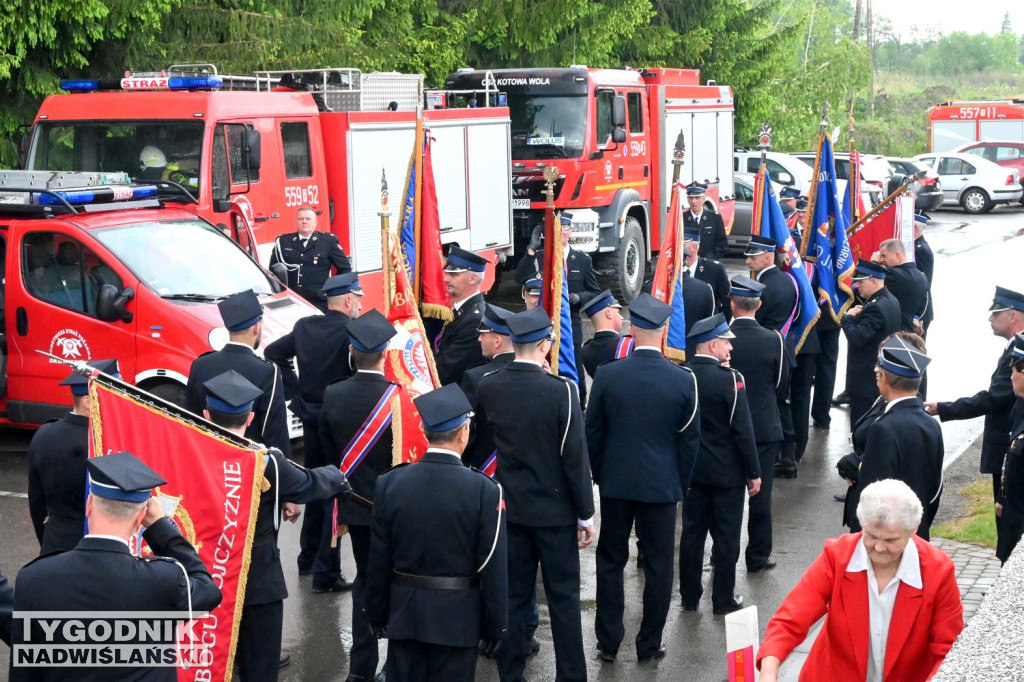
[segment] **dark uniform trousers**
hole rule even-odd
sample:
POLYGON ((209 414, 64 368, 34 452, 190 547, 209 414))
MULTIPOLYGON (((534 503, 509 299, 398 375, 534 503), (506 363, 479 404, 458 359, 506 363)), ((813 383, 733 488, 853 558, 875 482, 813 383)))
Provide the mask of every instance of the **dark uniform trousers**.
POLYGON ((742 374, 750 407, 751 419, 756 442, 762 481, 760 492, 749 500, 748 535, 746 562, 748 569, 759 569, 769 560, 773 546, 772 535, 771 498, 776 460, 781 452, 783 433, 778 405, 780 398, 789 395, 787 349, 779 332, 761 327, 754 318, 738 317, 733 319, 730 327, 734 334, 731 366, 742 374))
POLYGON ((85 518, 86 464, 88 460, 89 417, 70 412, 61 419, 41 426, 33 437, 29 446, 28 500, 30 515, 40 546, 40 556, 57 550, 66 551, 72 550, 84 536, 85 518))
POLYGON ((283 620, 283 600, 288 597, 277 543, 278 519, 274 518, 275 506, 284 501, 299 503, 318 502, 339 494, 345 480, 334 466, 308 470, 294 465, 275 449, 270 449, 265 474, 272 488, 261 494, 250 560, 250 570, 240 624, 236 655, 240 681, 263 682, 277 680, 281 649, 281 636, 283 620))
MULTIPOLYGON (((359 371, 352 377, 333 383, 326 389, 324 407, 321 415, 319 437, 329 464, 339 467, 342 452, 361 427, 386 390, 392 385, 384 376, 373 372, 359 371)), ((338 521, 348 526, 356 570, 352 593, 352 641, 349 670, 350 674, 371 677, 376 673, 379 660, 377 641, 371 632, 365 613, 367 576, 370 548, 370 534, 371 513, 350 502, 339 502, 338 521)), ((388 427, 356 468, 350 471, 349 481, 355 493, 372 501, 377 477, 391 466, 393 439, 392 429, 388 427)), ((335 562, 339 552, 329 550, 332 527, 332 514, 328 512, 324 517, 322 545, 314 566, 314 580, 316 584, 328 584, 335 579, 330 571, 341 569, 335 562)))
POLYGON ((628 560, 630 534, 634 525, 643 550, 644 585, 642 622, 636 638, 637 659, 651 658, 662 644, 662 635, 672 595, 677 504, 684 496, 698 455, 700 415, 693 374, 671 363, 656 350, 641 347, 628 357, 605 364, 593 385, 591 401, 587 411, 587 443, 594 479, 600 489, 602 526, 596 554, 597 611, 595 626, 598 644, 606 652, 617 653, 624 636, 623 615, 624 608, 623 571, 628 560))
POLYGON ((513 361, 500 371, 484 376, 479 383, 480 422, 487 421, 492 427, 498 452, 496 478, 505 488, 508 513, 508 553, 509 605, 509 625, 507 639, 496 651, 501 682, 520 682, 525 666, 526 629, 539 564, 542 569, 556 658, 556 680, 586 680, 586 661, 583 650, 580 598, 580 563, 576 532, 577 520, 590 518, 594 514, 593 494, 583 418, 575 388, 572 383, 544 372, 540 367, 528 362, 513 361))
POLYGON ((470 368, 483 363, 484 359, 478 338, 478 326, 482 318, 485 303, 483 294, 478 293, 467 298, 453 314, 453 320, 446 324, 437 340, 435 357, 439 379, 442 385, 460 382, 465 371, 470 368))
POLYGON ((333 267, 337 274, 343 274, 351 271, 350 260, 340 246, 337 236, 328 232, 314 231, 304 244, 298 232, 278 236, 271 254, 270 266, 280 263, 287 267, 287 286, 298 293, 322 312, 327 312, 326 298, 321 292, 323 285, 330 275, 333 267))
MULTIPOLYGON (((354 374, 349 362, 349 339, 347 328, 350 318, 338 310, 327 310, 324 316, 310 316, 297 321, 292 331, 266 346, 265 357, 279 367, 283 380, 286 399, 291 400, 292 411, 302 419, 304 464, 305 468, 315 468, 329 463, 326 455, 322 452, 318 432, 319 417, 326 388, 330 383, 354 374), (292 365, 292 357, 302 377, 301 383, 292 365)), ((301 571, 311 569, 321 541, 325 508, 323 504, 309 503, 303 515, 300 536, 300 551, 297 562, 301 571)), ((340 544, 334 548, 333 557, 326 570, 333 575, 320 578, 323 583, 333 581, 340 575, 340 544)))
POLYGON ((796 355, 796 363, 789 377, 789 403, 793 432, 793 441, 796 445, 795 458, 798 463, 806 449, 809 436, 809 428, 811 404, 811 394, 820 349, 817 331, 812 327, 808 332, 803 345, 796 355))
POLYGON ((700 448, 691 483, 683 501, 683 523, 679 552, 680 592, 685 605, 696 606, 703 592, 701 583, 705 540, 710 532, 713 541, 712 562, 714 569, 712 600, 714 608, 725 608, 733 599, 743 517, 743 505, 747 481, 761 477, 758 453, 743 376, 738 371, 723 367, 713 358, 698 354, 686 364, 696 375, 700 408, 700 448))
POLYGON ((840 327, 832 318, 830 313, 823 307, 818 321, 815 326, 817 332, 819 344, 819 352, 816 358, 813 387, 813 398, 811 406, 811 417, 815 422, 824 426, 830 426, 831 420, 830 412, 831 408, 831 401, 834 394, 839 348, 840 327))
POLYGON ((389 639, 388 644, 389 659, 387 679, 393 678, 402 682, 474 682, 475 672, 478 653, 476 647, 458 647, 424 643, 416 640, 389 639))

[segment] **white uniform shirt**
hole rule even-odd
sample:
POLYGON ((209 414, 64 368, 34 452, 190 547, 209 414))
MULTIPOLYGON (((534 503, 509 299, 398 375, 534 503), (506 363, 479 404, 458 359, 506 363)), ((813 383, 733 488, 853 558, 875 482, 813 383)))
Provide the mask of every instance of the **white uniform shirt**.
POLYGON ((869 605, 869 646, 866 682, 883 682, 887 639, 899 584, 904 583, 918 589, 922 589, 919 555, 912 536, 903 552, 896 574, 886 587, 880 593, 868 553, 861 540, 857 546, 846 569, 849 572, 867 571, 869 605))

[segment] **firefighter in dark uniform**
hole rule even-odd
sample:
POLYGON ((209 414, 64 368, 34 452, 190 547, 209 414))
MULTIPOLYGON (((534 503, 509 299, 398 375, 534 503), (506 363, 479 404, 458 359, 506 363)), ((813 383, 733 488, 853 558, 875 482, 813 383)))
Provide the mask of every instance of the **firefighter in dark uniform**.
MULTIPOLYGON (((347 454, 359 462, 346 473, 355 494, 372 501, 377 477, 392 465, 394 436, 391 426, 383 430, 375 442, 367 444, 365 456, 345 451, 361 429, 372 417, 386 392, 395 385, 384 377, 385 352, 389 341, 397 332, 382 314, 375 310, 371 310, 348 324, 353 358, 358 371, 352 376, 327 386, 320 418, 320 438, 330 465, 338 468, 347 454)), ((378 664, 378 648, 365 617, 367 568, 369 559, 371 511, 349 501, 338 506, 338 522, 347 525, 357 569, 352 600, 352 644, 347 682, 373 680, 378 664)), ((330 544, 332 529, 331 511, 324 521, 324 535, 315 566, 320 569, 326 586, 340 568, 335 562, 338 554, 325 552, 324 547, 330 544)))
POLYGON ((202 414, 206 401, 205 382, 229 370, 234 370, 261 389, 262 393, 256 400, 253 412, 255 416, 244 435, 249 439, 279 449, 287 458, 291 451, 282 377, 276 365, 257 356, 254 351, 261 341, 263 309, 252 289, 228 296, 217 304, 230 339, 221 350, 208 352, 194 360, 190 369, 186 390, 186 408, 196 414, 202 414))
POLYGON ((757 447, 761 481, 761 491, 749 500, 748 542, 745 554, 747 573, 753 573, 774 568, 777 563, 771 559, 772 545, 772 496, 775 462, 781 452, 783 433, 778 405, 788 394, 788 369, 784 341, 779 331, 766 329, 757 323, 754 317, 765 285, 739 274, 733 278, 731 304, 734 317, 729 327, 733 334, 730 366, 743 375, 757 447))
MULTIPOLYGON (((332 466, 306 469, 291 462, 276 448, 269 448, 266 455, 265 482, 270 485, 260 496, 251 550, 249 572, 238 636, 236 660, 241 681, 277 681, 279 666, 288 662, 282 658, 281 643, 283 619, 283 601, 288 595, 277 541, 282 507, 285 519, 294 522, 299 514, 297 504, 318 502, 333 497, 347 498, 351 493, 351 487, 339 468, 332 466)), ((247 432, 246 426, 255 417, 254 406, 264 392, 233 369, 205 381, 206 405, 203 414, 208 420, 240 436, 247 432)))
MULTIPOLYGON (((559 219, 561 229, 560 233, 561 245, 564 254, 566 278, 572 326, 574 354, 579 382, 581 404, 585 405, 587 393, 582 355, 583 337, 581 311, 582 304, 588 301, 601 290, 590 256, 570 246, 569 242, 572 232, 571 221, 573 216, 567 212, 562 212, 559 219)), ((544 248, 528 248, 526 254, 517 265, 515 273, 516 281, 524 284, 530 279, 543 276, 544 252, 544 248)))
POLYGON ((778 202, 788 229, 792 230, 799 229, 797 203, 799 196, 799 191, 792 187, 788 186, 783 186, 778 193, 778 202))
MULTIPOLYGON (((862 489, 877 481, 891 478, 903 481, 919 496, 923 509, 923 515, 916 534, 928 541, 931 523, 938 508, 942 490, 944 449, 941 426, 925 412, 918 393, 921 378, 930 360, 924 353, 897 335, 883 343, 875 371, 881 397, 886 403, 882 412, 867 428, 864 452, 856 483, 848 492, 848 509, 856 510, 862 489)), ((848 520, 851 532, 860 531, 860 524, 853 518, 848 520)))
POLYGON ((709 285, 713 291, 714 310, 712 314, 723 313, 729 319, 731 315, 729 303, 730 288, 729 277, 723 265, 717 261, 698 256, 696 245, 699 238, 699 231, 693 228, 688 228, 684 232, 685 271, 692 277, 709 285))
POLYGON ((907 257, 904 244, 900 240, 890 239, 882 242, 872 260, 886 267, 885 286, 899 303, 901 311, 901 330, 920 334, 922 330, 920 319, 927 311, 929 286, 926 276, 907 257))
POLYGON ((632 338, 620 336, 623 323, 621 307, 609 290, 604 290, 582 306, 581 312, 589 317, 595 330, 592 338, 584 344, 581 353, 582 360, 587 373, 594 379, 599 366, 618 357, 617 353, 621 352, 623 357, 630 352, 632 338), (620 345, 623 341, 626 345, 620 350, 620 345))
POLYGON ((551 350, 553 324, 543 309, 537 308, 507 318, 516 358, 503 369, 484 377, 479 384, 480 421, 487 421, 493 429, 497 452, 497 480, 504 486, 508 508, 509 582, 509 635, 497 653, 498 670, 502 681, 521 680, 526 656, 526 623, 529 619, 539 563, 543 570, 544 591, 548 602, 555 653, 557 679, 569 682, 586 679, 587 669, 583 648, 580 596, 580 548, 589 545, 594 536, 594 501, 582 413, 574 383, 543 371, 542 364, 551 350))
POLYGON ((850 424, 856 424, 879 395, 874 370, 881 342, 887 337, 900 329, 900 313, 899 304, 885 286, 886 270, 880 264, 860 259, 852 277, 854 289, 865 302, 850 309, 841 320, 841 327, 847 341, 848 351, 846 375, 846 388, 850 396, 850 424))
POLYGON ((506 635, 508 623, 508 565, 503 490, 494 480, 462 465, 461 455, 468 442, 471 408, 458 386, 449 385, 415 398, 429 445, 427 452, 415 463, 395 467, 378 477, 374 495, 366 611, 375 635, 389 638, 387 674, 388 682, 472 682, 475 678, 478 642, 483 642, 484 653, 489 654, 506 635))
MULTIPOLYGON (((487 362, 467 370, 463 375, 460 387, 473 408, 477 409, 478 400, 477 389, 480 380, 486 375, 501 369, 514 359, 514 352, 506 319, 513 313, 500 307, 487 304, 478 331, 482 353, 487 362)), ((493 475, 493 464, 490 459, 495 450, 493 435, 487 423, 471 425, 470 441, 463 453, 463 460, 466 465, 483 471, 489 475, 493 475)))
POLYGON ((1024 397, 1024 334, 1016 334, 1013 340, 1011 354, 1011 381, 1014 393, 1018 399, 1012 412, 1013 426, 1009 435, 1009 444, 1004 461, 1000 489, 1001 498, 996 501, 996 513, 1000 520, 996 555, 1004 564, 1024 534, 1024 401, 1020 400, 1024 397))
MULTIPOLYGON (((1002 465, 1009 441, 1008 436, 1014 425, 1011 414, 1015 400, 1011 379, 1012 373, 1010 366, 1013 358, 1013 337, 1024 330, 1024 294, 1001 287, 996 287, 989 318, 994 335, 1007 339, 1007 344, 999 359, 987 390, 983 390, 972 396, 949 402, 927 402, 924 407, 929 414, 938 415, 941 421, 969 419, 985 415, 980 472, 993 475, 993 500, 999 501, 1002 465)), ((997 518, 997 531, 1001 522, 997 518)))
MULTIPOLYGON (((59 420, 42 425, 30 441, 28 452, 28 499, 30 516, 40 547, 40 555, 73 549, 84 535, 85 515, 86 469, 89 447, 89 422, 90 400, 88 393, 88 377, 73 372, 59 384, 69 387, 73 398, 73 410, 59 420)), ((116 360, 94 360, 87 364, 105 373, 120 379, 116 360)))
POLYGON ((739 556, 743 514, 743 495, 757 495, 761 482, 757 447, 743 377, 740 373, 723 365, 730 357, 732 334, 723 315, 716 315, 697 324, 687 333, 696 347, 696 354, 686 364, 696 378, 700 412, 700 447, 689 490, 684 497, 679 556, 680 589, 684 611, 696 611, 703 591, 701 582, 705 543, 709 530, 713 540, 712 557, 713 570, 712 595, 713 613, 718 616, 742 608, 743 597, 734 595, 736 566, 739 556))
POLYGON ((444 275, 454 319, 446 324, 437 341, 435 359, 441 384, 458 383, 461 379, 464 371, 484 361, 478 340, 477 328, 484 312, 484 296, 480 291, 487 265, 486 259, 472 252, 453 246, 447 257, 444 275))
POLYGON ((687 188, 686 192, 690 210, 683 213, 683 228, 696 228, 700 231, 699 246, 699 256, 713 260, 720 260, 726 255, 728 246, 727 236, 722 218, 719 214, 709 210, 705 210, 705 198, 707 187, 695 181, 687 188))
POLYGON ((793 277, 776 266, 775 261, 776 240, 758 235, 753 235, 744 254, 747 265, 755 275, 755 279, 766 286, 761 296, 761 305, 755 317, 761 326, 779 331, 785 336, 796 311, 798 302, 798 289, 793 277))
POLYGON ((543 283, 541 277, 534 277, 529 279, 523 284, 522 297, 524 301, 525 309, 528 310, 539 306, 543 283))
MULTIPOLYGON (((346 273, 331 277, 325 282, 321 292, 326 298, 328 311, 322 316, 308 316, 297 321, 292 331, 267 346, 264 356, 279 367, 283 379, 286 399, 290 400, 291 409, 303 421, 303 463, 306 468, 314 468, 328 464, 327 454, 322 449, 318 431, 319 419, 326 387, 333 382, 352 375, 353 371, 350 365, 348 325, 361 311, 362 290, 356 273, 346 273), (293 357, 301 378, 301 382, 292 366, 293 357)), ((297 561, 300 576, 312 573, 313 561, 321 545, 325 507, 312 504, 306 507, 300 535, 300 551, 297 561)), ((314 580, 314 588, 329 584, 347 585, 340 573, 340 545, 336 545, 332 551, 334 569, 330 580, 314 580)))
MULTIPOLYGON (((135 612, 142 618, 145 612, 204 612, 213 610, 222 601, 222 594, 202 560, 171 519, 166 516, 152 489, 167 482, 128 451, 89 459, 89 494, 85 506, 90 532, 70 551, 43 556, 25 566, 18 574, 13 612, 50 611, 116 611, 135 612), (141 524, 147 527, 143 536, 155 555, 151 560, 132 556, 128 543, 141 524)), ((147 668, 141 664, 137 667, 81 667, 67 668, 11 667, 11 680, 177 680, 177 670, 172 667, 147 668)), ((26 639, 25 627, 13 627, 13 646, 48 643, 36 617, 26 639)), ((59 633, 52 641, 59 644, 63 638, 59 633)), ((65 638, 63 643, 76 645, 65 638)))
POLYGON ((698 451, 700 417, 693 373, 668 361, 661 352, 661 340, 673 307, 643 293, 630 305, 630 320, 637 347, 630 356, 604 365, 594 382, 586 416, 587 443, 594 480, 600 491, 602 530, 597 549, 597 611, 595 625, 599 658, 614 661, 624 635, 623 618, 624 609, 623 572, 629 557, 629 541, 635 521, 638 538, 644 549, 643 619, 635 641, 638 662, 664 657, 666 651, 662 637, 671 599, 674 575, 677 506, 689 486, 698 451))
POLYGON ((296 213, 297 232, 280 235, 276 238, 268 268, 276 274, 292 289, 323 312, 328 310, 326 298, 322 292, 323 285, 330 276, 333 268, 337 275, 351 272, 350 262, 340 245, 337 236, 329 232, 317 232, 318 215, 312 207, 302 206, 296 213))

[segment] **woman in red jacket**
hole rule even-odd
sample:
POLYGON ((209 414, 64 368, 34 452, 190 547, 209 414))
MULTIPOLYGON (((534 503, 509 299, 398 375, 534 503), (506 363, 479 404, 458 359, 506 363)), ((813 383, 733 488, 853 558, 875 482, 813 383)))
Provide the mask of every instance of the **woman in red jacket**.
POLYGON ((865 487, 856 512, 864 531, 826 541, 823 553, 815 560, 769 622, 758 655, 761 682, 776 682, 779 664, 805 639, 810 628, 824 615, 826 620, 799 675, 802 682, 819 680, 922 681, 932 677, 963 628, 962 607, 952 559, 914 534, 922 517, 922 503, 905 483, 888 478, 865 487))

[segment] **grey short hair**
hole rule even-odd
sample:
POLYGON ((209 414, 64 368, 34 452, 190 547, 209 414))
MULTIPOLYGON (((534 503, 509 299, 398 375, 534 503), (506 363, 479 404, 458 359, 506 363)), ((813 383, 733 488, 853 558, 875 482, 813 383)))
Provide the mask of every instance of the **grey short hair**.
POLYGON ((138 502, 130 502, 122 500, 115 500, 93 495, 93 503, 99 511, 106 516, 112 517, 121 520, 128 520, 132 519, 146 506, 148 501, 138 502))
POLYGON ((901 240, 894 239, 883 240, 879 246, 879 250, 897 254, 904 257, 907 255, 905 246, 901 240))
POLYGON ((877 523, 887 527, 899 526, 915 532, 921 521, 923 513, 922 503, 915 492, 905 482, 895 479, 884 479, 868 485, 861 493, 856 512, 857 519, 863 527, 871 523, 877 523))

